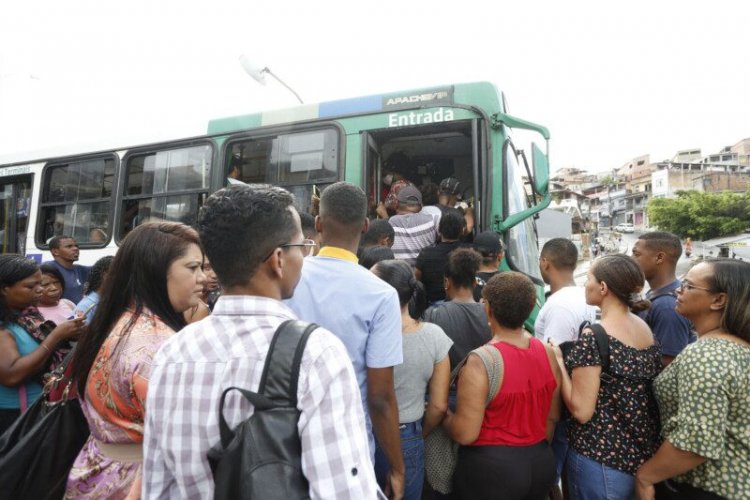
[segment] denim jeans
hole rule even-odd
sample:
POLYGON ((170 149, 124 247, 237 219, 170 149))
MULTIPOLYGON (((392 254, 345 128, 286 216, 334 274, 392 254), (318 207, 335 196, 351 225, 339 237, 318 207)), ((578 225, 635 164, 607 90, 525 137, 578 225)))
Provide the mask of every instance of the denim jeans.
MULTIPOLYGON (((424 441, 422 435, 422 426, 421 421, 400 425, 401 446, 405 467, 405 483, 404 500, 421 500, 424 477, 424 441)), ((375 472, 379 484, 384 490, 390 468, 385 454, 378 443, 375 454, 375 472)))
POLYGON ((559 482, 566 463, 569 447, 567 432, 568 426, 568 420, 561 420, 556 426, 553 439, 551 446, 555 456, 556 466, 556 482, 559 482))
POLYGON ((597 500, 602 499, 611 500, 630 499, 634 497, 635 481, 634 475, 606 466, 596 461, 579 454, 571 447, 568 451, 566 467, 568 482, 569 497, 573 500, 597 500))

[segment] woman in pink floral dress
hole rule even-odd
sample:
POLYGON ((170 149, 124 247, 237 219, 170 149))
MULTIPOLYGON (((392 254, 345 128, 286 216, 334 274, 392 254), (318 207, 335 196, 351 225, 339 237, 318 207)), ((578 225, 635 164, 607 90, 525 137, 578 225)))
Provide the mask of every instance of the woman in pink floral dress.
POLYGON ((145 404, 152 359, 164 341, 186 324, 182 313, 198 303, 205 279, 201 269, 203 258, 197 233, 189 227, 178 223, 162 222, 143 224, 132 231, 124 240, 110 268, 100 303, 87 335, 79 341, 73 363, 83 410, 89 424, 91 435, 78 456, 68 478, 66 498, 139 498, 145 404))

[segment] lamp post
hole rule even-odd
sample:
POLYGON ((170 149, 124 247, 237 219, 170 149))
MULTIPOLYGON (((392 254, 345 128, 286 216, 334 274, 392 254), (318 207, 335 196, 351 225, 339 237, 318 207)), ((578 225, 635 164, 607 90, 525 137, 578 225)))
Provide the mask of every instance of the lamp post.
POLYGON ((270 75, 294 95, 302 105, 304 103, 299 94, 295 91, 275 74, 267 67, 259 68, 252 64, 249 59, 245 54, 239 55, 239 61, 245 72, 262 85, 266 86, 265 74, 270 75))

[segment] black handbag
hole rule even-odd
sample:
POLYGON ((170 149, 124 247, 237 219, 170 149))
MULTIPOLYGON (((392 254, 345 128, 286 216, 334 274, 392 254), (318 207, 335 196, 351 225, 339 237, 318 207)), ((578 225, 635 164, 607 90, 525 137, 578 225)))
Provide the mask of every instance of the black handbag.
POLYGON ((64 375, 65 368, 72 357, 69 354, 66 360, 51 374, 41 397, 7 429, 0 438, 0 490, 4 498, 59 499, 64 496, 68 475, 74 462, 90 433, 88 424, 82 411, 78 399, 67 397, 73 383, 71 379, 64 375), (61 400, 53 402, 48 401, 49 392, 58 384, 65 384, 64 396, 61 400))
POLYGON ((208 459, 213 475, 215 485, 214 498, 223 500, 236 499, 288 500, 309 498, 309 483, 302 472, 301 461, 301 443, 297 427, 300 413, 297 407, 297 390, 301 359, 309 336, 318 325, 290 320, 281 324, 275 333, 269 348, 258 391, 254 392, 236 387, 230 387, 223 391, 219 406, 220 441, 209 450, 208 459), (225 399, 228 393, 237 390, 254 406, 254 413, 231 431, 223 415, 225 399))

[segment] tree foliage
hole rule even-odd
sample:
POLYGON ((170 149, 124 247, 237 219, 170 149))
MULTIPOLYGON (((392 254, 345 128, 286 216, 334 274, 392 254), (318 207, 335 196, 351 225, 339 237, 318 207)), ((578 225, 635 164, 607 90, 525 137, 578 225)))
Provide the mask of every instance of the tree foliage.
POLYGON ((727 192, 719 193, 710 193, 694 191, 679 191, 675 199, 659 198, 650 200, 647 210, 651 225, 656 226, 661 230, 671 232, 683 238, 688 236, 695 239, 703 240, 736 234, 746 231, 750 228, 750 193, 739 194, 727 192))

